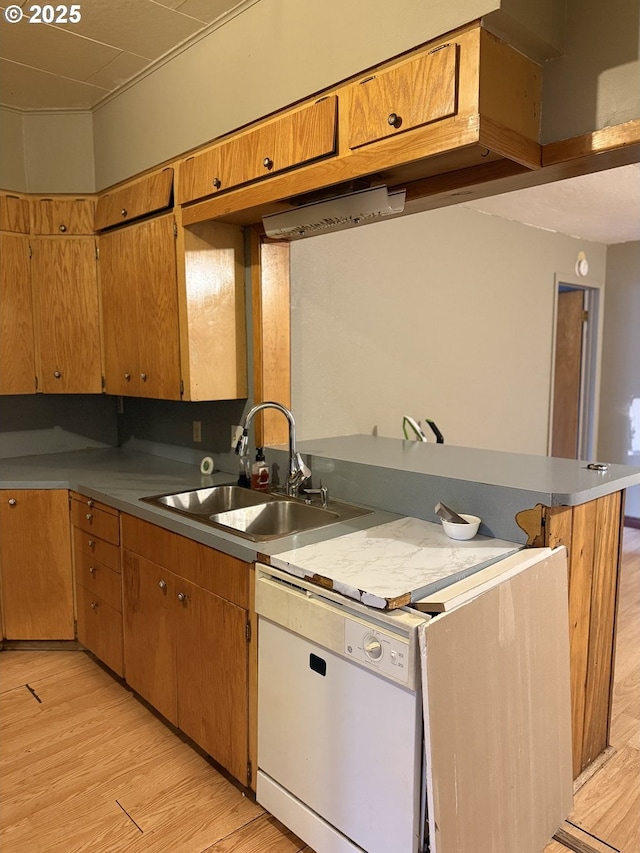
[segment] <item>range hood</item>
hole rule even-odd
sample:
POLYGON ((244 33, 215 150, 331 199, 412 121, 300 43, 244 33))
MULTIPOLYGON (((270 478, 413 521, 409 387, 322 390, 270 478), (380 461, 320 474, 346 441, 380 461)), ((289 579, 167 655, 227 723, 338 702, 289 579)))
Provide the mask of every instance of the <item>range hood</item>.
POLYGON ((404 208, 406 191, 402 190, 389 193, 386 186, 377 186, 338 196, 325 200, 302 205, 295 209, 263 217, 265 232, 268 237, 291 240, 357 225, 402 212, 404 208))

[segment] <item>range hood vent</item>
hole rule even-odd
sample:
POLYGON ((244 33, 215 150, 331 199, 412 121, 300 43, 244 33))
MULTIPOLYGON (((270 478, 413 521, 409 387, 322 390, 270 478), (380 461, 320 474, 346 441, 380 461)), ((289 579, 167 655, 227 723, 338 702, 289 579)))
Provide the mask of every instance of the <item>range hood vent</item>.
POLYGON ((406 191, 402 190, 389 193, 386 186, 379 186, 304 205, 292 210, 263 217, 263 223, 267 237, 291 240, 357 225, 391 215, 401 213, 404 209, 406 191))

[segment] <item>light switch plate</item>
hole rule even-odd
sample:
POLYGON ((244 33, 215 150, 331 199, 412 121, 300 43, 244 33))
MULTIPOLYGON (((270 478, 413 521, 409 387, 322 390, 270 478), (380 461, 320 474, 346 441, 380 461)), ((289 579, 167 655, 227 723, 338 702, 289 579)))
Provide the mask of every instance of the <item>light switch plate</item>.
POLYGON ((231 425, 231 447, 234 451, 238 442, 242 436, 243 430, 242 426, 236 425, 231 425))

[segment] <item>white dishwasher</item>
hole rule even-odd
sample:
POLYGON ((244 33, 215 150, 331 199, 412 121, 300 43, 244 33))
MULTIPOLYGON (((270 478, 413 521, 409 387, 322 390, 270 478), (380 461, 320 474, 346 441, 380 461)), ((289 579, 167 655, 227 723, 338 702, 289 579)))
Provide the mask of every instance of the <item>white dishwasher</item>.
POLYGON ((258 749, 257 801, 319 853, 418 853, 423 850, 425 817, 422 780, 423 733, 417 628, 429 617, 407 611, 379 612, 269 566, 257 566, 256 607, 259 617, 258 749))

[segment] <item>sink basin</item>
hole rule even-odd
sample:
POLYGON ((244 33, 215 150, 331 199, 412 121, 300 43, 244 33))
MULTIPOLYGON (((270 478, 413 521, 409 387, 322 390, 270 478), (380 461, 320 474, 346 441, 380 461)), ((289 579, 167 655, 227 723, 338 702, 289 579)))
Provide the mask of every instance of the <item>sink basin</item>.
POLYGON ((185 491, 172 494, 152 496, 143 498, 143 500, 177 512, 199 518, 207 518, 211 515, 250 506, 263 504, 273 499, 271 495, 251 490, 234 485, 222 485, 185 491))
POLYGON ((253 541, 263 541, 314 529, 367 514, 372 510, 330 499, 327 508, 309 504, 300 499, 279 494, 259 492, 234 485, 221 485, 167 494, 146 497, 141 500, 220 529, 229 531, 253 541))
POLYGON ((243 535, 255 539, 275 538, 293 533, 315 528, 337 521, 340 515, 330 510, 297 502, 293 500, 275 500, 269 503, 246 507, 212 515, 210 521, 232 529, 243 535))

